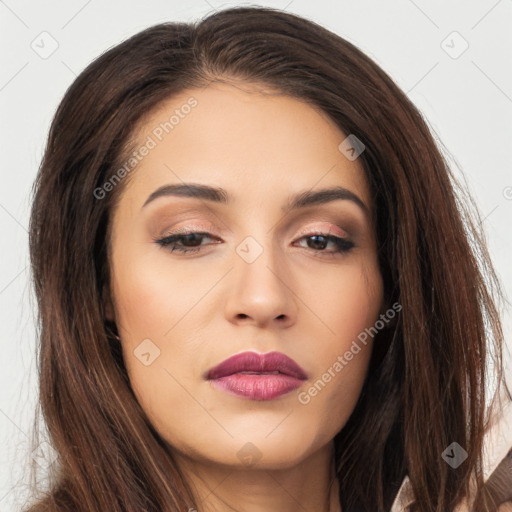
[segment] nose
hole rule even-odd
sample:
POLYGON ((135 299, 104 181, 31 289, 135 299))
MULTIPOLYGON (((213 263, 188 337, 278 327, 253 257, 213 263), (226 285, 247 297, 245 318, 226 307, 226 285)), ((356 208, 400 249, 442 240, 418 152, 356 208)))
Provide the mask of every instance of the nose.
MULTIPOLYGON (((225 304, 225 316, 232 324, 248 324, 263 328, 273 327, 284 328, 289 327, 296 322, 297 310, 297 297, 293 290, 292 278, 285 267, 286 263, 282 258, 278 259, 269 246, 265 246, 259 256, 253 262, 241 252, 234 255, 234 267, 230 273, 230 281, 227 285, 229 290, 228 297, 225 304)), ((252 245, 251 250, 256 249, 252 245)))

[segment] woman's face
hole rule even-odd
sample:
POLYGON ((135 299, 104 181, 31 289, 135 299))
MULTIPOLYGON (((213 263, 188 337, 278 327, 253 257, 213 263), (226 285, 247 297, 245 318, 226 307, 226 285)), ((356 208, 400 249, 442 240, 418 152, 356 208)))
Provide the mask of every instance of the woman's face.
POLYGON ((260 468, 289 468, 327 446, 352 413, 364 381, 371 352, 371 336, 362 344, 360 335, 377 321, 382 308, 383 292, 371 219, 371 201, 363 170, 357 158, 338 148, 347 137, 322 113, 307 104, 283 95, 263 94, 253 86, 213 84, 205 88, 189 90, 164 103, 146 119, 138 136, 129 182, 114 213, 111 258, 113 304, 106 309, 118 325, 126 367, 136 397, 159 434, 182 456, 190 460, 240 466, 256 462, 260 468), (279 357, 267 358, 268 367, 255 358, 251 367, 243 360, 210 380, 207 373, 229 357, 249 351, 260 355, 275 351, 293 359, 305 373, 293 375, 279 357), (189 184, 223 190, 193 197, 194 188, 163 189, 189 184), (311 194, 334 187, 341 191, 306 201, 311 194))

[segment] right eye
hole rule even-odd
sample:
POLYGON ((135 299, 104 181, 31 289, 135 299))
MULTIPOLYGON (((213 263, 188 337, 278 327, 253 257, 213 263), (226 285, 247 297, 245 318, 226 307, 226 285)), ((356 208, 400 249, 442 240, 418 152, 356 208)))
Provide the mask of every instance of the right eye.
POLYGON ((186 233, 172 234, 160 239, 155 240, 159 245, 166 248, 171 252, 177 251, 183 253, 197 252, 201 250, 201 241, 205 238, 212 238, 209 233, 203 232, 184 232, 186 233))

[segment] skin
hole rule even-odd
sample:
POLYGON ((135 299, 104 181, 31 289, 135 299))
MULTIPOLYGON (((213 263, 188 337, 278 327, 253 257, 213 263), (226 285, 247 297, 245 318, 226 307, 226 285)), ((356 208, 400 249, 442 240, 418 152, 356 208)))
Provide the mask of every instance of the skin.
POLYGON ((145 120, 137 134, 137 146, 141 146, 154 129, 192 96, 199 102, 136 166, 113 214, 111 299, 107 306, 108 316, 117 322, 127 369, 135 395, 155 428, 176 454, 177 461, 197 491, 200 510, 285 511, 329 509, 329 488, 333 438, 345 424, 355 406, 365 378, 371 353, 371 340, 306 406, 298 401, 298 393, 311 387, 349 348, 360 332, 373 325, 383 311, 383 286, 378 264, 370 194, 359 160, 349 161, 337 147, 346 137, 323 112, 303 102, 247 83, 213 83, 204 88, 190 89, 158 106, 145 120), (311 376, 300 388, 273 400, 256 401, 221 392, 202 377, 206 371, 231 356, 249 350, 258 352, 281 351, 293 359, 311 376), (351 200, 337 200, 282 214, 290 194, 340 185, 357 195, 367 208, 366 212, 351 200), (143 206, 149 195, 163 185, 187 182, 222 187, 231 197, 228 205, 190 197, 162 196, 143 206), (200 252, 181 254, 154 242, 182 227, 212 234, 199 240, 200 252), (355 244, 349 252, 337 253, 335 243, 316 244, 310 236, 319 233, 346 237, 355 244), (250 235, 264 251, 250 264, 235 249, 250 235), (160 352, 146 367, 134 353, 144 339, 149 339, 160 352), (238 455, 244 445, 254 461, 250 465, 238 455))

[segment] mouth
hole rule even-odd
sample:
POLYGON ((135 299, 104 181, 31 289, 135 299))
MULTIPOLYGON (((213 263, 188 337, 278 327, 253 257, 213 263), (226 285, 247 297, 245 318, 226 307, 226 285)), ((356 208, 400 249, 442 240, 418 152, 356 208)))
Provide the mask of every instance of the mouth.
POLYGON ((254 400, 270 400, 288 393, 301 386, 308 377, 307 373, 294 360, 279 352, 272 352, 265 354, 259 354, 255 352, 245 352, 229 358, 208 371, 204 377, 217 389, 244 398, 254 400))

